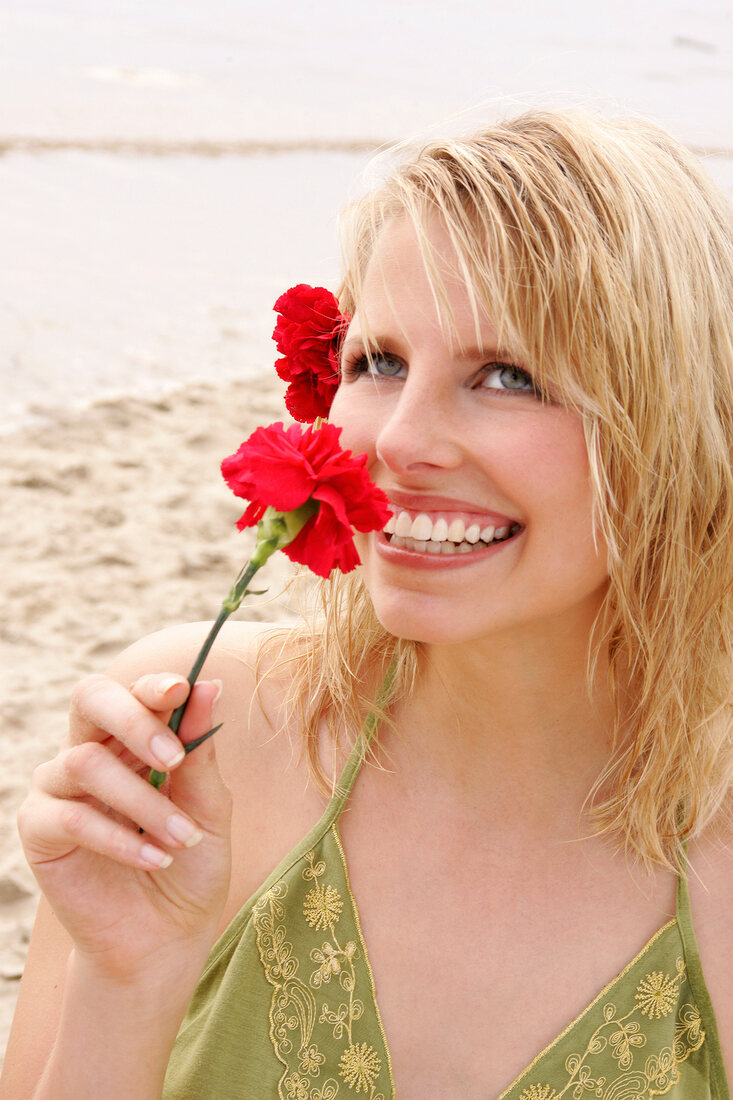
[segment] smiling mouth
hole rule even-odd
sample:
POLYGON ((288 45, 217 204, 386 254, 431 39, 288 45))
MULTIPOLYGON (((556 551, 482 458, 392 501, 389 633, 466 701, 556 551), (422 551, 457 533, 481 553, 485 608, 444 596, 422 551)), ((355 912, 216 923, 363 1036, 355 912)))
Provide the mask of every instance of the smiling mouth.
POLYGON ((407 535, 397 535, 395 528, 399 529, 393 516, 384 529, 385 538, 391 547, 413 552, 440 555, 470 554, 496 544, 508 541, 523 529, 519 523, 497 527, 488 525, 482 529, 477 522, 468 527, 460 520, 449 525, 434 525, 429 538, 422 539, 407 535))

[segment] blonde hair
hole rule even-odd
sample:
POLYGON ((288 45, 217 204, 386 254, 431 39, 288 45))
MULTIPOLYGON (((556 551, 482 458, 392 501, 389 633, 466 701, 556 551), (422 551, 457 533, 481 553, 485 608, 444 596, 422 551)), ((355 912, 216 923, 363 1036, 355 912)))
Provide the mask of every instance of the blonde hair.
MULTIPOLYGON (((589 796, 594 827, 615 837, 645 863, 681 868, 683 839, 701 832, 723 807, 733 778, 733 595, 733 236, 728 203, 691 153, 655 125, 634 119, 604 119, 579 109, 559 112, 532 111, 463 139, 432 142, 348 210, 342 307, 352 314, 358 307, 364 272, 383 224, 397 215, 410 218, 418 233, 439 309, 448 308, 428 235, 428 220, 437 214, 449 233, 476 305, 484 306, 508 346, 521 348, 542 390, 549 383, 582 416, 594 494, 594 520, 608 547, 609 588, 593 629, 586 674, 590 688, 605 650, 615 715, 614 753, 589 796)), ((336 575, 320 587, 324 619, 286 642, 296 668, 292 700, 302 722, 312 773, 325 781, 318 757, 317 728, 325 713, 333 728, 357 728, 373 693, 373 670, 397 659, 396 696, 410 690, 420 658, 420 644, 394 638, 380 626, 359 574, 336 575)))

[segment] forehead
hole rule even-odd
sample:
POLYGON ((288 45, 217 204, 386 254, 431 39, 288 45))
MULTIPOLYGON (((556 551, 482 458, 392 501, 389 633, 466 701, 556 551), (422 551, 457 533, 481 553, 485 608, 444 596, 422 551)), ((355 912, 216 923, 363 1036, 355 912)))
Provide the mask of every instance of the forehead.
POLYGON ((355 315, 350 334, 376 332, 387 326, 397 326, 406 335, 418 328, 440 331, 450 342, 495 343, 497 336, 493 321, 467 276, 467 264, 457 250, 443 221, 437 215, 418 227, 406 215, 391 220, 381 230, 366 266, 359 290, 355 315))

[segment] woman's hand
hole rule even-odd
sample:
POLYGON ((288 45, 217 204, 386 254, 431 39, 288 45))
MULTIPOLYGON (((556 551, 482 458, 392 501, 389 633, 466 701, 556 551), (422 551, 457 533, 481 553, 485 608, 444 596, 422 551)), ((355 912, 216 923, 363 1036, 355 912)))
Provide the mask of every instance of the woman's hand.
MULTIPOLYGON (((82 681, 73 692, 68 739, 56 758, 36 769, 30 793, 19 811, 19 829, 28 862, 57 916, 67 930, 84 965, 103 978, 128 985, 155 976, 163 979, 171 966, 179 970, 187 958, 200 969, 216 934, 229 886, 231 799, 217 768, 213 737, 184 757, 181 743, 166 727, 172 711, 186 700, 190 685, 180 676, 158 674, 142 676, 128 691, 107 676, 92 676, 82 681), (171 773, 168 782, 160 792, 146 781, 150 767, 171 773)), ((210 729, 220 685, 215 682, 195 683, 178 736, 185 745, 210 729)))

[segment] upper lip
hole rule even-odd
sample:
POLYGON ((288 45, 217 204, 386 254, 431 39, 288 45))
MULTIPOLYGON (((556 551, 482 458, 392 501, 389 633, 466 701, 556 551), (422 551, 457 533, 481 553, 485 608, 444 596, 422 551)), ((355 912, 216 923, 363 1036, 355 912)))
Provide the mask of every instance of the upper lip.
POLYGON ((411 493, 385 487, 384 490, 391 504, 408 511, 425 512, 463 512, 484 516, 497 524, 510 524, 518 522, 511 517, 495 512, 475 503, 452 497, 447 497, 431 494, 411 493))

